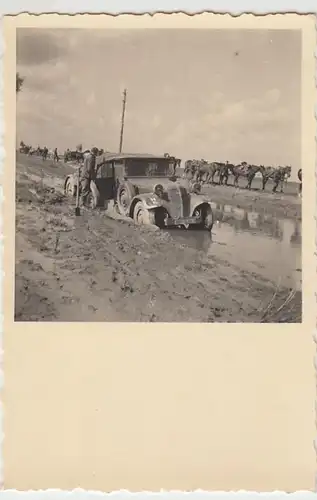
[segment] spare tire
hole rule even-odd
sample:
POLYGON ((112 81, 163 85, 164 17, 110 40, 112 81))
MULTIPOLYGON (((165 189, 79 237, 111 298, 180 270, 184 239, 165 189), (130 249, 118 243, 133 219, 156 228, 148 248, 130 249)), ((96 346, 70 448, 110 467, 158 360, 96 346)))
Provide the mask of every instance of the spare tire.
POLYGON ((135 187, 132 183, 128 181, 125 181, 121 184, 120 184, 117 190, 117 206, 120 214, 125 216, 129 216, 129 211, 132 200, 137 193, 137 191, 135 187))

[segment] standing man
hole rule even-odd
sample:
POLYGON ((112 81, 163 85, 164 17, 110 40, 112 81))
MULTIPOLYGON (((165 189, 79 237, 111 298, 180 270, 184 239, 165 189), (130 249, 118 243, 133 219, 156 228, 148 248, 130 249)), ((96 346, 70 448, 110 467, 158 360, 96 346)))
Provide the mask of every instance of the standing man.
POLYGON ((54 150, 54 154, 53 158, 54 162, 57 161, 55 162, 59 162, 59 160, 58 151, 56 147, 54 150))
POLYGON ((90 185, 91 181, 95 179, 96 173, 96 158, 98 151, 97 147, 93 147, 90 153, 85 156, 83 165, 80 170, 81 186, 81 204, 84 206, 88 195, 90 191, 90 185))
POLYGON ((45 146, 43 149, 43 155, 42 157, 44 161, 46 161, 48 153, 48 148, 45 146))
POLYGON ((298 196, 301 197, 302 195, 302 169, 299 169, 298 174, 298 178, 300 182, 299 185, 298 196))

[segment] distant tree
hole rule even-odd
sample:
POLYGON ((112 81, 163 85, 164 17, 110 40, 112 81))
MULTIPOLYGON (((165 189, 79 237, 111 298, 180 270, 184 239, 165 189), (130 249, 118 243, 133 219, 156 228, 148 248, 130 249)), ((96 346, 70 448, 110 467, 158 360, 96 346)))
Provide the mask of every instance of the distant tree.
POLYGON ((17 71, 16 76, 16 93, 19 93, 22 89, 23 84, 24 82, 24 78, 21 77, 17 71))

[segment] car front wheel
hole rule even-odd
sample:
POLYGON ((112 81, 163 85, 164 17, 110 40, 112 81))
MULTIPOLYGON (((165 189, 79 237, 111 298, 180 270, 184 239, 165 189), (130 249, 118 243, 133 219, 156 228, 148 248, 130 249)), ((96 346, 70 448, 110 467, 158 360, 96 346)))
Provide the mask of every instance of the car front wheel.
POLYGON ((141 225, 146 225, 153 224, 154 222, 154 217, 153 213, 145 208, 142 202, 137 202, 134 208, 133 215, 133 219, 136 224, 141 225))
POLYGON ((212 228, 214 223, 214 219, 212 209, 209 205, 202 205, 204 206, 197 207, 194 212, 193 216, 200 216, 202 217, 202 221, 200 225, 200 227, 206 230, 210 231, 212 228))

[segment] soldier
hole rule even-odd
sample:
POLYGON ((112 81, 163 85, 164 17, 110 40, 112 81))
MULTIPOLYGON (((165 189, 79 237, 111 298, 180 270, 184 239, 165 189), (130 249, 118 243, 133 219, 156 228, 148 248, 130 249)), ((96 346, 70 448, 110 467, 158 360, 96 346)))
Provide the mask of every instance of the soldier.
POLYGON ((42 157, 44 161, 47 159, 48 152, 48 148, 45 146, 43 150, 43 155, 42 157))
POLYGON ((84 206, 88 195, 90 191, 90 185, 91 181, 95 179, 96 171, 96 158, 98 151, 97 147, 93 147, 90 153, 86 155, 84 161, 83 165, 80 170, 81 186, 81 204, 84 206))
POLYGON ((59 160, 58 151, 56 147, 54 150, 53 160, 57 162, 59 162, 59 160))
POLYGON ((299 169, 298 173, 299 185, 298 196, 301 197, 302 195, 302 169, 299 169))

